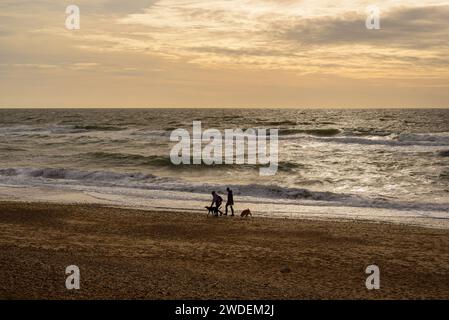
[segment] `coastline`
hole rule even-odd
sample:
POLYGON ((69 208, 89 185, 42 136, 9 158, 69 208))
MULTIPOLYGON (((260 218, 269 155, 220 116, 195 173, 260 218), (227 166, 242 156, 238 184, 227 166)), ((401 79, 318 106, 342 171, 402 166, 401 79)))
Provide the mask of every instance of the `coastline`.
POLYGON ((449 285, 447 281, 449 273, 449 231, 382 222, 260 218, 244 219, 238 217, 206 218, 205 214, 189 212, 164 212, 117 208, 102 205, 80 204, 31 203, 0 201, 0 298, 7 299, 293 299, 449 299, 449 285), (365 268, 373 264, 379 265, 381 272, 381 290, 368 291, 365 286, 365 268), (65 287, 65 267, 75 264, 81 269, 81 290, 68 291, 65 287))
MULTIPOLYGON (((97 205, 123 209, 164 212, 181 212, 204 213, 204 205, 210 203, 210 197, 206 192, 200 193, 181 192, 165 191, 142 190, 129 188, 109 187, 102 190, 86 188, 80 186, 52 185, 41 186, 5 185, 0 184, 0 202, 31 203, 42 203, 68 205, 97 205)), ((254 213, 256 218, 326 221, 356 221, 380 223, 389 223, 412 226, 449 230, 449 220, 444 209, 423 211, 419 209, 394 208, 370 207, 313 200, 289 201, 272 199, 268 201, 253 197, 239 196, 238 206, 234 208, 238 214, 244 209, 249 208, 254 213)), ((437 206, 442 204, 433 204, 437 206)))

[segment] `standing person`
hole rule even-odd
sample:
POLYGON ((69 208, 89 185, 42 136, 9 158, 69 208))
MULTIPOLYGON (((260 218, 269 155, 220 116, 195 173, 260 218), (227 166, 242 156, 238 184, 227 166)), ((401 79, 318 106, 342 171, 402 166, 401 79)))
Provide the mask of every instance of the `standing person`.
POLYGON ((215 212, 215 213, 217 216, 219 212, 221 216, 222 214, 223 216, 223 212, 221 210, 220 212, 220 207, 223 201, 222 197, 218 195, 215 191, 212 191, 212 195, 213 197, 211 205, 211 208, 215 202, 216 207, 215 212))
POLYGON ((228 187, 227 190, 228 193, 227 198, 225 214, 226 216, 228 213, 228 207, 230 207, 232 212, 231 216, 234 216, 234 212, 233 205, 234 205, 233 194, 232 190, 228 187))

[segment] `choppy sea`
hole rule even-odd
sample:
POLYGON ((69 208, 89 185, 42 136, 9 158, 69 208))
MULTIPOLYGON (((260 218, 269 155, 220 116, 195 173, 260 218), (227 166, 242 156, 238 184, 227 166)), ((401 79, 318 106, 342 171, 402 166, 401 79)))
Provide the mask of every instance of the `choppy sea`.
POLYGON ((312 109, 88 109, 1 109, 0 114, 0 199, 28 201, 83 202, 157 210, 202 212, 202 208, 210 203, 210 191, 214 190, 225 197, 226 186, 234 190, 237 211, 248 208, 260 216, 295 218, 346 219, 363 219, 399 222, 449 228, 449 109, 334 110, 312 109), (170 139, 171 131, 180 128, 191 130, 193 121, 202 121, 203 130, 214 128, 219 130, 256 128, 279 129, 279 169, 275 176, 260 176, 258 165, 173 165, 168 155, 174 144, 170 139))

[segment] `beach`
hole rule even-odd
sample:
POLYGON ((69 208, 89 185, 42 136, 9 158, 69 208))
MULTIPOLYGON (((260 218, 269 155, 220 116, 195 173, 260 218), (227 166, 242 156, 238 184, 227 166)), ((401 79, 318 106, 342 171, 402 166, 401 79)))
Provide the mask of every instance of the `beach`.
POLYGON ((1 1, 0 52, 0 300, 155 300, 154 306, 177 304, 184 312, 170 311, 171 316, 184 317, 188 300, 211 308, 210 316, 216 304, 243 305, 231 312, 247 318, 261 313, 285 317, 283 311, 261 312, 260 302, 279 307, 269 301, 332 300, 449 300, 449 41, 449 1, 358 1, 240 0, 79 1, 78 5, 47 1, 1 1), (231 209, 235 216, 217 215, 231 209))
POLYGON ((449 299, 449 230, 389 223, 339 219, 339 221, 290 219, 224 217, 212 218, 200 213, 169 211, 145 211, 90 204, 29 203, 2 201, 0 205, 0 299, 449 299), (67 290, 65 268, 70 265, 79 266, 81 274, 81 290, 67 290), (370 265, 377 265, 380 269, 380 290, 367 290, 365 268, 370 265))

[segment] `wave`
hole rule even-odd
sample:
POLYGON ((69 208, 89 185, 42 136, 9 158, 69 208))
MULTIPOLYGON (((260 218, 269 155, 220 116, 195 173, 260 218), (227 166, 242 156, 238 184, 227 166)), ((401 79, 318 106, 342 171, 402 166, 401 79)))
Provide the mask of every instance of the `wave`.
MULTIPOLYGON (((89 152, 78 155, 79 162, 86 162, 92 165, 92 162, 97 163, 120 166, 146 166, 162 168, 168 168, 172 170, 183 169, 187 169, 196 171, 207 170, 227 170, 231 169, 238 170, 258 170, 262 167, 268 166, 258 164, 254 165, 250 164, 225 164, 223 158, 223 164, 219 164, 207 165, 203 163, 199 165, 176 165, 172 163, 170 157, 166 156, 148 155, 150 156, 135 154, 100 152, 89 152)), ((291 172, 304 167, 304 165, 302 164, 290 161, 278 161, 278 171, 285 172, 291 172)))
POLYGON ((440 134, 421 134, 405 133, 401 133, 403 134, 399 134, 399 135, 396 139, 401 142, 422 142, 429 143, 427 142, 438 143, 449 144, 449 135, 444 133, 440 134))
POLYGON ((18 152, 27 151, 26 149, 13 147, 9 146, 4 146, 0 145, 0 151, 5 152, 18 152))
MULTIPOLYGON (((6 169, 0 169, 0 181, 7 182, 12 182, 15 178, 17 182, 28 183, 45 182, 50 183, 55 182, 67 184, 75 182, 91 186, 108 187, 112 186, 117 187, 137 188, 144 189, 174 191, 178 191, 209 194, 211 190, 220 190, 222 186, 207 184, 199 184, 191 183, 178 179, 163 177, 159 177, 152 174, 147 174, 139 172, 131 173, 121 173, 106 171, 88 171, 60 168, 8 168, 6 169)), ((295 188, 290 188, 272 185, 247 184, 249 185, 231 185, 236 195, 254 196, 267 198, 286 199, 296 199, 327 200, 325 201, 344 199, 351 196, 326 192, 313 192, 307 189, 295 188)))
POLYGON ((393 132, 384 130, 369 128, 358 128, 352 129, 345 129, 343 133, 343 135, 352 136, 359 136, 363 137, 365 136, 380 137, 384 137, 391 136, 395 133, 393 132))
POLYGON ((279 135, 284 135, 305 134, 315 136, 320 136, 324 137, 329 136, 334 136, 339 134, 342 132, 338 129, 333 128, 317 129, 299 129, 292 128, 288 129, 280 129, 279 133, 281 134, 279 135))
MULTIPOLYGON (((161 191, 177 192, 201 194, 209 194, 213 189, 221 193, 225 193, 225 187, 230 187, 236 196, 247 197, 255 197, 253 201, 259 202, 263 199, 271 199, 277 203, 283 200, 307 200, 316 201, 315 205, 326 205, 337 206, 383 208, 402 210, 449 211, 449 204, 421 203, 394 201, 383 198, 369 198, 351 194, 314 191, 302 188, 294 188, 275 185, 250 184, 242 185, 220 185, 196 183, 189 182, 178 178, 160 177, 139 172, 129 173, 121 173, 106 171, 88 171, 60 168, 9 168, 0 170, 0 183, 9 185, 32 186, 48 186, 57 187, 62 185, 66 187, 72 187, 78 190, 81 186, 99 188, 109 187, 161 191)), ((121 191, 117 189, 119 195, 121 191)))
POLYGON ((129 154, 123 153, 103 152, 100 151, 96 152, 90 152, 78 155, 79 161, 92 161, 102 163, 124 165, 147 166, 145 165, 151 166, 164 167, 173 165, 171 162, 169 157, 165 157, 153 155, 149 155, 129 154))
POLYGON ((351 136, 331 137, 318 137, 314 138, 324 142, 331 142, 343 144, 377 145, 394 146, 441 146, 449 146, 449 135, 442 135, 434 134, 436 135, 426 134, 401 134, 397 135, 392 135, 383 139, 378 137, 355 137, 351 136))
POLYGON ((75 125, 71 127, 75 130, 94 131, 119 131, 126 130, 126 128, 116 126, 100 125, 75 125))
POLYGON ((30 134, 34 134, 39 132, 44 131, 44 128, 35 126, 21 125, 16 125, 14 126, 4 126, 0 127, 0 134, 4 135, 6 134, 19 135, 27 133, 30 134))
POLYGON ((289 125, 293 126, 297 125, 297 123, 296 121, 286 120, 284 121, 262 121, 260 122, 264 124, 262 125, 272 126, 276 126, 289 125))
POLYGON ((155 176, 150 174, 134 173, 119 173, 103 171, 87 171, 59 168, 8 168, 6 169, 0 169, 0 176, 7 177, 42 178, 60 180, 70 180, 103 181, 118 181, 130 179, 141 181, 155 178, 155 176))
MULTIPOLYGON (((396 133, 389 131, 370 128, 342 129, 329 128, 325 129, 305 129, 290 128, 286 129, 280 129, 280 140, 289 140, 305 138, 309 137, 318 141, 345 144, 377 145, 396 146, 449 146, 449 135, 447 132, 433 133, 396 133)), ((439 156, 446 156, 447 152, 443 151, 439 156)))
POLYGON ((132 130, 130 133, 131 136, 150 137, 154 137, 158 138, 163 137, 170 137, 172 131, 168 129, 162 130, 154 130, 143 128, 144 129, 140 129, 132 130))
POLYGON ((7 126, 0 128, 0 134, 23 135, 46 134, 50 133, 53 134, 63 134, 80 133, 94 131, 122 131, 128 129, 126 128, 117 126, 99 125, 60 125, 50 124, 45 126, 31 125, 25 125, 7 126))

